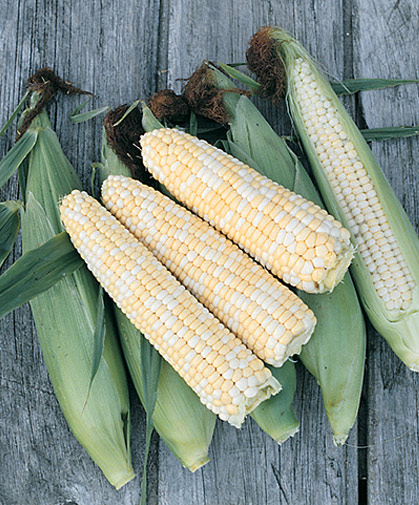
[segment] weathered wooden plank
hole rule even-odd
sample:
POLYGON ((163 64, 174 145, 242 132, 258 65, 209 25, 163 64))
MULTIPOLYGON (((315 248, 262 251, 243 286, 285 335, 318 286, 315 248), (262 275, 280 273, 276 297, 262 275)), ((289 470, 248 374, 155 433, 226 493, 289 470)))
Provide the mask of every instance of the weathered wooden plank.
MULTIPOLYGON (((159 498, 161 505, 192 503, 202 503, 208 505, 244 505, 306 503, 348 504, 357 503, 357 455, 354 447, 334 448, 318 388, 311 376, 299 366, 299 383, 295 404, 301 423, 301 432, 280 448, 250 419, 240 432, 222 423, 218 423, 210 452, 211 462, 194 474, 180 468, 179 464, 162 443, 160 447, 159 466, 159 498)), ((277 24, 295 33, 335 77, 346 77, 344 70, 345 59, 352 54, 345 55, 343 7, 341 2, 312 2, 235 1, 189 2, 185 0, 172 0, 170 5, 167 85, 177 91, 181 90, 182 82, 176 79, 188 77, 205 58, 212 61, 237 62, 244 61, 248 40, 258 27, 267 24, 277 24)), ((258 102, 279 131, 290 131, 289 120, 266 102, 258 102)), ((356 445, 358 437, 354 428, 349 444, 356 445)))
MULTIPOLYGON (((10 1, 3 2, 0 22, 1 66, 0 105, 0 124, 3 124, 23 94, 24 80, 37 69, 45 65, 52 66, 60 75, 97 94, 90 107, 107 104, 114 106, 148 94, 155 88, 158 45, 159 1, 149 0, 134 3, 128 0, 92 2, 77 1, 73 2, 23 0, 18 2, 10 1)), ((83 505, 118 503, 133 505, 139 503, 139 478, 134 480, 117 493, 110 485, 69 431, 53 393, 42 358, 28 307, 24 307, 0 322, 1 373, 0 444, 2 448, 0 463, 0 503, 7 505, 30 503, 53 505, 68 503, 83 505)), ((49 109, 51 119, 59 134, 64 150, 87 184, 90 173, 90 163, 99 158, 101 134, 100 120, 77 126, 71 124, 69 114, 82 99, 62 96, 49 109)), ((132 399, 133 428, 132 445, 134 468, 138 474, 142 471, 144 416, 134 393, 132 399)), ((17 196, 17 186, 15 177, 0 194, 1 199, 17 196)), ((14 133, 10 131, 0 142, 2 154, 12 145, 14 133)))
MULTIPOLYGON (((368 447, 366 451, 368 476, 368 503, 372 505, 391 504, 412 504, 418 502, 419 442, 418 419, 419 415, 418 402, 419 379, 417 375, 409 371, 392 352, 387 344, 378 334, 371 332, 368 350, 368 447)), ((390 77, 398 76, 418 78, 417 32, 418 28, 417 3, 412 0, 368 0, 357 3, 359 23, 357 27, 354 48, 356 77, 390 77)), ((417 161, 419 154, 419 143, 417 138, 372 143, 373 150, 414 225, 419 229, 419 195, 417 161)), ((360 98, 364 119, 369 127, 378 127, 386 125, 418 124, 419 116, 417 107, 418 87, 414 85, 382 91, 363 93, 360 98)))

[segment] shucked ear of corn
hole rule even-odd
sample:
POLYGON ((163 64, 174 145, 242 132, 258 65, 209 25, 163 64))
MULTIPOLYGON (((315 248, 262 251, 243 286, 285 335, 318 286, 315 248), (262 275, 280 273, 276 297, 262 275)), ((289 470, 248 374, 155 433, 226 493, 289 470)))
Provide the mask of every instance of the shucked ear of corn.
POLYGON ((297 296, 224 236, 200 218, 154 189, 128 177, 109 176, 102 186, 102 198, 105 206, 133 235, 153 253, 192 294, 226 326, 245 343, 247 347, 267 363, 279 368, 292 354, 298 354, 313 332, 316 320, 312 312, 297 296))
MULTIPOLYGON (((129 447, 130 425, 129 405, 126 378, 112 317, 105 311, 106 331, 101 361, 89 393, 94 343, 93 339, 97 310, 96 303, 99 287, 84 265, 76 272, 60 281, 46 292, 31 300, 31 307, 43 355, 55 393, 68 424, 76 437, 113 485, 118 489, 134 477, 129 447)), ((81 183, 62 151, 58 140, 50 125, 45 111, 33 120, 30 130, 37 131, 37 139, 28 159, 25 198, 25 208, 22 214, 22 242, 24 252, 35 248, 63 230, 59 217, 58 204, 60 199, 73 188, 80 188, 81 183)))
POLYGON ((341 280, 348 267, 353 255, 349 232, 337 221, 313 203, 279 185, 238 160, 204 141, 176 129, 163 128, 146 133, 141 139, 143 161, 148 170, 180 201, 228 237, 287 283, 307 292, 320 293, 331 291, 341 280))
MULTIPOLYGON (((253 411, 249 414, 264 431, 280 444, 298 432, 299 424, 292 406, 292 402, 296 386, 296 376, 294 364, 288 361, 282 368, 275 368, 271 367, 272 374, 284 388, 279 393, 266 400, 253 411)), ((157 128, 162 128, 163 126, 154 116, 149 107, 143 105, 143 114, 142 125, 145 131, 151 131, 157 128)), ((172 196, 162 184, 160 187, 161 191, 169 196, 172 196)))
MULTIPOLYGON (((299 291, 298 294, 319 318, 311 340, 303 347, 300 357, 307 369, 313 374, 320 386, 325 407, 333 433, 335 443, 340 446, 346 439, 356 419, 362 388, 365 354, 366 330, 360 306, 348 272, 342 281, 331 294, 313 295, 299 291)), ((226 92, 223 96, 221 105, 225 110, 230 125, 228 147, 233 154, 280 184, 293 190, 322 207, 322 202, 308 175, 302 165, 288 147, 283 139, 277 135, 248 97, 226 92)), ((234 83, 218 70, 206 64, 201 71, 206 86, 211 85, 223 89, 233 89, 234 83)))
POLYGON ((122 224, 94 199, 85 193, 75 190, 63 199, 60 207, 62 220, 72 241, 89 268, 118 306, 132 322, 196 392, 204 404, 222 419, 237 427, 241 425, 246 415, 264 400, 280 390, 280 385, 261 361, 244 346, 242 342, 225 327, 205 308, 170 273, 122 224))
POLYGON ((313 169, 314 174, 328 209, 345 224, 351 232, 351 239, 356 248, 356 254, 352 267, 352 272, 365 310, 376 329, 388 342, 394 351, 412 371, 419 371, 419 240, 410 222, 366 142, 325 78, 303 47, 286 32, 278 28, 271 28, 268 33, 285 68, 289 109, 313 169))
MULTIPOLYGON (((166 361, 162 359, 161 368, 157 391, 157 399, 153 414, 153 425, 161 438, 184 466, 194 471, 209 461, 208 450, 213 434, 215 426, 216 416, 200 402, 198 397, 180 376, 166 361)), ((145 338, 141 333, 115 305, 116 320, 126 361, 137 392, 142 402, 144 403, 143 376, 140 341, 145 338)), ((105 135, 102 137, 102 163, 99 169, 99 179, 101 183, 110 175, 119 175, 130 176, 130 171, 119 159, 108 143, 105 135)))

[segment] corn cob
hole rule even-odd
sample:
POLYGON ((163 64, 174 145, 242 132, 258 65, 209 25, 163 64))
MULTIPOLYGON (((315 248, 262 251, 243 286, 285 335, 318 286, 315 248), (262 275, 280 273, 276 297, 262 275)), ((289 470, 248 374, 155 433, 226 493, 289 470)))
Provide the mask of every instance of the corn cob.
POLYGON ((289 35, 280 29, 272 28, 270 34, 277 45, 278 53, 285 67, 287 79, 287 96, 291 113, 309 158, 323 197, 330 211, 344 223, 351 232, 351 237, 357 251, 352 270, 365 309, 372 323, 411 370, 419 372, 419 340, 417 331, 419 320, 419 239, 366 142, 327 81, 302 46, 289 35))
POLYGON ((61 218, 75 246, 91 270, 122 311, 185 380, 199 396, 202 402, 222 419, 237 427, 241 425, 246 415, 262 401, 280 390, 280 385, 261 361, 255 356, 182 286, 149 251, 94 199, 76 189, 61 202, 61 218))
POLYGON ((175 129, 159 129, 145 134, 141 139, 143 161, 148 170, 180 201, 239 245, 284 281, 305 291, 321 293, 332 290, 343 276, 353 256, 349 233, 332 217, 312 203, 266 178, 238 160, 205 142, 175 129))
MULTIPOLYGON (((216 416, 201 403, 198 397, 168 362, 162 359, 161 367, 157 391, 157 399, 152 417, 153 425, 160 437, 182 464, 190 470, 194 471, 209 461, 208 450, 213 434, 215 426, 216 416)), ((144 337, 139 330, 132 325, 126 316, 114 305, 118 330, 120 334, 123 352, 134 384, 141 401, 145 406, 144 383, 144 371, 142 367, 141 344, 144 337)), ((98 171, 101 184, 110 174, 130 176, 130 172, 125 163, 121 162, 113 150, 104 133, 102 141, 101 163, 98 171)), ((114 124, 119 118, 111 114, 105 120, 105 127, 114 124)))
MULTIPOLYGON (((105 309, 106 329, 103 352, 97 372, 88 394, 92 367, 93 339, 97 310, 96 304, 98 285, 84 266, 76 272, 60 281, 46 292, 31 300, 31 307, 42 352, 55 393, 68 424, 75 436, 114 486, 118 489, 135 476, 132 468, 129 443, 130 431, 130 421, 128 392, 124 367, 120 354, 112 315, 105 309)), ((60 220, 57 203, 62 196, 76 187, 81 187, 81 182, 62 151, 57 137, 51 128, 46 112, 42 111, 33 121, 28 131, 37 131, 37 140, 27 160, 27 175, 24 186, 25 207, 22 216, 22 244, 24 252, 34 249, 63 230, 60 220)), ((38 102, 35 92, 32 103, 38 102)))
MULTIPOLYGON (((300 358, 305 367, 313 374, 320 386, 325 408, 333 434, 335 444, 340 445, 344 443, 356 418, 362 389, 366 341, 366 331, 363 316, 349 272, 347 272, 342 282, 329 294, 318 295, 305 293, 300 290, 297 294, 315 313, 321 315, 310 340, 302 349, 300 358)), ((188 98, 199 97, 202 103, 202 88, 207 90, 209 96, 214 96, 219 88, 227 91, 217 95, 221 98, 215 107, 218 112, 221 108, 229 126, 228 137, 228 150, 234 155, 276 182, 289 188, 322 207, 322 201, 310 178, 302 165, 286 144, 283 138, 276 134, 264 117, 248 97, 229 92, 235 84, 211 64, 203 64, 192 76, 183 94, 188 98), (216 92, 210 91, 212 86, 216 92)), ((197 114, 214 110, 214 104, 210 107, 196 110, 197 114)))
POLYGON ((119 176, 110 176, 102 186, 102 198, 106 207, 171 271, 174 276, 257 355, 266 362, 275 366, 281 366, 289 356, 300 352, 302 345, 308 341, 315 325, 315 316, 298 297, 222 235, 204 221, 157 191, 135 180, 119 176))

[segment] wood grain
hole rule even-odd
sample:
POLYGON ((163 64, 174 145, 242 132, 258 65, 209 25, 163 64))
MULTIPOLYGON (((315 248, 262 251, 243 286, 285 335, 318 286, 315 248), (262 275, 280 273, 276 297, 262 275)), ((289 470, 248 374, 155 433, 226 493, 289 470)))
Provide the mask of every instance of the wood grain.
MULTIPOLYGON (((40 66, 50 65, 63 77, 96 94, 89 107, 126 103, 148 96, 159 87, 168 86, 180 91, 183 81, 205 59, 228 62, 243 61, 249 37, 263 24, 278 24, 295 34, 333 78, 368 77, 418 78, 416 39, 418 18, 414 0, 218 0, 208 2, 184 0, 99 0, 66 2, 62 0, 4 0, 0 20, 0 126, 4 123, 24 92, 24 80, 40 66)), ((149 472, 149 505, 300 505, 321 503, 327 505, 418 504, 418 376, 408 371, 393 354, 384 340, 370 328, 365 392, 359 420, 344 449, 334 448, 318 387, 308 373, 298 365, 298 387, 294 405, 301 424, 301 432, 280 447, 249 418, 240 432, 219 421, 210 450, 211 462, 193 474, 183 469, 165 446, 154 437, 149 472)), ((0 505, 107 505, 112 503, 138 505, 140 495, 138 478, 116 493, 69 431, 53 393, 27 306, 0 320, 0 450, 0 505)), ((100 156, 101 119, 74 126, 68 116, 82 99, 61 96, 48 109, 65 151, 87 186, 90 175, 90 164, 100 156)), ((418 123, 417 107, 418 89, 416 85, 368 93, 344 101, 359 123, 372 127, 418 123)), ((414 138, 373 144, 373 149, 414 224, 419 228, 418 184, 415 163, 419 156, 419 142, 414 138)), ((140 475, 144 445, 144 415, 135 394, 131 390, 133 425, 131 444, 135 471, 140 475)), ((290 124, 283 107, 273 108, 268 102, 256 101, 278 132, 290 132, 290 124)), ((0 190, 0 200, 18 197, 16 177, 0 190)), ((0 156, 4 155, 13 143, 13 129, 0 139, 0 156)), ((4 269, 21 253, 19 243, 4 269)))

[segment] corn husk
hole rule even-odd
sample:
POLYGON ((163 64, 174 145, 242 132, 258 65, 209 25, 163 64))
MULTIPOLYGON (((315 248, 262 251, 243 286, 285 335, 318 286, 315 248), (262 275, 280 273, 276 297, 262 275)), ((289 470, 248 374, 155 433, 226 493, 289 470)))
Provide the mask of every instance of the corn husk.
MULTIPOLYGON (((89 390, 92 367, 93 341, 97 310, 98 284, 83 265, 79 270, 61 280, 48 290, 31 301, 31 307, 43 355, 55 393, 70 429, 111 483, 118 489, 134 477, 129 447, 130 425, 128 394, 125 372, 118 345, 113 320, 109 312, 105 312, 106 330, 103 352, 97 372, 89 390)), ((34 120, 27 133, 27 138, 36 136, 36 140, 26 160, 25 207, 22 213, 22 242, 24 253, 40 246, 63 230, 59 217, 58 204, 60 199, 75 188, 81 188, 81 182, 63 153, 58 140, 50 125, 46 114, 44 110, 34 120)), ((32 106, 39 96, 35 93, 32 98, 32 106)))
MULTIPOLYGON (((161 438, 181 463, 190 470, 194 471, 209 461, 208 450, 212 438, 216 420, 216 416, 211 412, 200 402, 199 398, 179 375, 174 370, 151 346, 141 333, 134 327, 123 313, 115 306, 117 324, 124 354, 134 385, 142 403, 146 406, 146 396, 144 385, 145 373, 143 363, 144 346, 151 347, 154 357, 161 362, 160 375, 158 381, 157 394, 152 419, 154 427, 161 438)), ((130 171, 119 159, 108 143, 104 134, 102 144, 102 162, 98 167, 99 179, 101 183, 108 175, 120 175, 131 176, 130 171)))
MULTIPOLYGON (((358 300, 350 275, 346 274, 343 281, 331 293, 319 295, 308 294, 300 291, 296 292, 313 311, 317 318, 317 324, 311 339, 302 349, 300 357, 306 368, 313 374, 320 386, 325 408, 333 433, 334 442, 338 445, 343 445, 355 421, 359 405, 363 381, 366 341, 366 329, 358 300)), ((295 155, 290 150, 283 139, 276 134, 258 110, 246 96, 240 96, 236 93, 225 93, 223 101, 229 116, 230 125, 228 147, 232 154, 273 180, 323 207, 322 202, 307 173, 295 155)), ((234 85, 226 76, 213 67, 208 66, 207 78, 218 88, 231 89, 234 85)))
POLYGON ((19 212, 21 207, 21 203, 13 201, 0 202, 0 268, 10 253, 16 239, 20 226, 20 216, 19 212))
POLYGON ((294 364, 288 360, 279 368, 275 368, 269 365, 266 365, 271 371, 274 376, 282 386, 282 390, 274 396, 263 402, 254 410, 249 414, 259 426, 280 445, 299 431, 299 423, 294 411, 292 404, 296 388, 296 372, 294 364))
MULTIPOLYGON (((296 101, 291 73, 296 57, 308 62, 322 93, 329 98, 337 109, 339 120, 358 154, 366 170, 372 181, 385 214, 405 260, 414 278, 415 286, 410 307, 405 310, 388 310, 377 293, 372 281, 372 277, 360 253, 356 254, 351 269, 363 306, 370 320, 379 333, 384 337, 401 360, 413 371, 419 372, 419 240, 406 214, 383 173, 367 143, 327 81, 309 55, 300 44, 284 31, 278 28, 271 28, 270 35, 278 45, 278 56, 283 62, 287 76, 287 98, 291 115, 301 138, 323 198, 329 211, 350 229, 348 222, 314 148, 305 129, 298 102, 296 101)), ((357 243, 352 236, 354 245, 357 243)))

